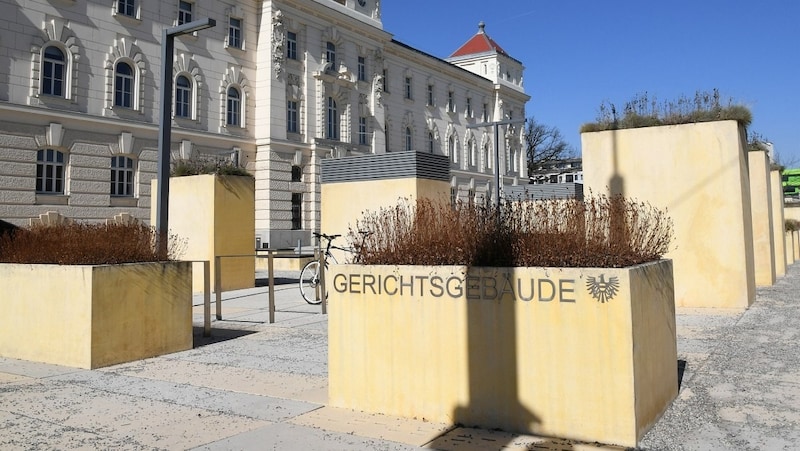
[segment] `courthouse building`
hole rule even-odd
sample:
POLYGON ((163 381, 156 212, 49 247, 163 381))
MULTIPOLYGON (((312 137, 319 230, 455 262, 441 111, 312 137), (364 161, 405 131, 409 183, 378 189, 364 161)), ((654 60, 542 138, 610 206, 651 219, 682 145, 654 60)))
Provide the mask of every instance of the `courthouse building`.
POLYGON ((261 242, 276 248, 309 241, 310 232, 319 229, 319 172, 321 159, 390 152, 415 151, 448 155, 451 166, 451 197, 480 203, 492 198, 495 170, 499 170, 504 186, 528 183, 521 125, 500 125, 497 144, 493 127, 479 124, 525 118, 526 95, 523 86, 523 66, 491 39, 481 23, 476 34, 464 29, 466 43, 447 57, 436 57, 395 40, 383 27, 379 0, 181 0, 159 1, 127 0, 13 0, 0 3, 0 219, 19 225, 50 211, 81 221, 100 221, 125 212, 148 223, 153 194, 150 181, 156 177, 161 63, 162 29, 206 17, 216 20, 216 27, 176 38, 173 62, 172 159, 219 160, 242 166, 255 176, 255 232, 261 242), (500 165, 495 169, 494 150, 499 149, 500 165))

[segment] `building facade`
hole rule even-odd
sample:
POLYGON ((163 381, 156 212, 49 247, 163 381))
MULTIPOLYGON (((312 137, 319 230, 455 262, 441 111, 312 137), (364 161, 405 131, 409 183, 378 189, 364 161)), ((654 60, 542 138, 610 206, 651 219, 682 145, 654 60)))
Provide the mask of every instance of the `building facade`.
POLYGON ((452 197, 480 202, 491 198, 495 170, 499 170, 504 186, 528 182, 520 126, 501 125, 497 144, 492 122, 525 118, 526 95, 523 86, 523 67, 487 35, 483 26, 447 59, 438 58, 398 42, 382 26, 379 0, 210 1, 206 0, 154 2, 140 1, 19 0, 1 3, 0 52, 0 219, 20 225, 50 210, 77 220, 98 221, 126 212, 146 222, 150 216, 151 180, 156 177, 162 29, 208 16, 216 21, 216 27, 176 38, 173 67, 172 160, 217 160, 247 168, 256 178, 256 235, 263 246, 282 247, 309 242, 310 232, 319 229, 319 170, 321 159, 386 152, 421 151, 447 155, 451 161, 452 197), (499 152, 499 167, 495 169, 494 150, 499 152))

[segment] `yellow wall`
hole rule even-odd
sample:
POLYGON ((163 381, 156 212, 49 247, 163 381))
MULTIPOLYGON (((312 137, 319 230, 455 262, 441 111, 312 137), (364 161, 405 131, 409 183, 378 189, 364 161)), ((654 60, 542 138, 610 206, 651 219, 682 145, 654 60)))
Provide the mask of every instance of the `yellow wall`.
POLYGON ((786 273, 788 258, 786 253, 785 236, 784 198, 782 189, 781 174, 779 169, 774 169, 770 171, 771 182, 773 221, 773 234, 775 238, 775 264, 777 277, 783 277, 786 273))
MULTIPOLYGON (((211 289, 216 291, 214 276, 215 266, 214 256, 237 255, 246 255, 246 257, 221 258, 222 278, 222 290, 228 290, 254 287, 255 281, 255 210, 254 179, 246 176, 230 176, 198 175, 185 177, 174 177, 170 178, 169 230, 185 241, 185 251, 180 258, 184 260, 209 260, 211 264, 211 289)), ((193 282, 193 292, 203 291, 203 273, 196 270, 193 282)), ((151 222, 155 224, 155 203, 151 209, 151 222)), ((157 181, 153 179, 152 191, 157 193, 157 181)))
POLYGON ((794 243, 794 236, 792 232, 787 231, 785 234, 785 242, 786 262, 787 266, 792 264, 795 262, 794 243))
POLYGON ((776 279, 774 251, 774 241, 772 221, 773 220, 770 181, 769 157, 765 151, 749 151, 748 155, 753 233, 754 265, 756 286, 769 286, 774 284, 776 279))
POLYGON ((332 406, 445 422, 634 446, 677 394, 677 361, 671 261, 664 261, 623 269, 551 268, 497 269, 493 268, 333 265, 327 277, 329 300, 329 401, 332 406), (616 277, 618 292, 604 303, 591 296, 587 287, 592 277, 598 282, 601 275, 607 283, 616 277))
POLYGON ((784 209, 784 215, 785 219, 792 219, 800 221, 800 203, 796 204, 785 204, 784 209))
POLYGON ((0 319, 0 356, 84 368, 95 368, 190 349, 192 345, 192 321, 191 264, 183 261, 94 266, 0 264, 0 278, 3 282, 4 315, 0 319))
POLYGON ((581 135, 585 193, 619 193, 667 210, 674 223, 674 242, 667 256, 675 262, 675 305, 685 307, 731 308, 746 309, 755 299, 755 281, 749 181, 745 152, 744 130, 734 121, 715 122, 585 133, 581 135))
MULTIPOLYGON (((341 246, 346 245, 346 238, 350 227, 356 228, 356 221, 362 218, 365 211, 377 212, 382 208, 395 207, 402 198, 414 200, 424 198, 437 199, 449 202, 450 186, 448 182, 416 178, 398 178, 398 179, 321 184, 321 232, 329 235, 340 234, 344 237, 335 242, 341 246)), ((334 254, 338 262, 342 263, 348 259, 349 255, 341 251, 335 251, 334 254)))

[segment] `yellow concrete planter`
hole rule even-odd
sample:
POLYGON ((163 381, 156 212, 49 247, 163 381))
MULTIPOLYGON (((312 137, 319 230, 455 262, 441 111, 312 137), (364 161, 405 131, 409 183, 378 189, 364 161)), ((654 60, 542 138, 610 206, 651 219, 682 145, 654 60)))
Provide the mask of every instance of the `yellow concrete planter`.
MULTIPOLYGON (((675 279, 675 298, 677 307, 729 309, 743 310, 749 307, 755 299, 754 243, 745 128, 735 121, 721 121, 581 133, 584 191, 599 194, 619 194, 649 203, 658 208, 666 208, 674 224, 674 240, 671 250, 665 257, 674 261, 675 279)), ((773 204, 773 211, 781 215, 772 224, 783 224, 781 204, 773 204)), ((777 229, 773 236, 776 242, 783 240, 783 232, 777 229)), ((781 241, 779 252, 783 261, 784 246, 781 241)), ((780 180, 770 186, 780 186, 780 180)))
POLYGON ((62 265, 0 264, 3 314, 0 318, 0 356, 82 368, 96 368, 189 349, 193 346, 192 327, 192 268, 189 262, 157 262, 113 265, 62 265))
POLYGON ((334 406, 451 423, 555 436, 634 447, 678 393, 672 261, 664 260, 628 268, 498 268, 332 265, 326 277, 329 296, 329 403, 334 406))
MULTIPOLYGON (((185 253, 180 257, 185 260, 209 260, 211 265, 211 290, 217 291, 213 275, 215 271, 215 256, 241 256, 237 257, 222 257, 221 262, 221 290, 230 290, 255 287, 255 191, 254 178, 246 176, 224 176, 208 174, 170 178, 169 231, 186 241, 185 253)), ((204 286, 203 274, 198 264, 193 282, 193 291, 202 292, 204 286)), ((155 223, 155 201, 151 209, 151 223, 155 223)), ((157 192, 157 179, 152 180, 152 192, 157 192)))

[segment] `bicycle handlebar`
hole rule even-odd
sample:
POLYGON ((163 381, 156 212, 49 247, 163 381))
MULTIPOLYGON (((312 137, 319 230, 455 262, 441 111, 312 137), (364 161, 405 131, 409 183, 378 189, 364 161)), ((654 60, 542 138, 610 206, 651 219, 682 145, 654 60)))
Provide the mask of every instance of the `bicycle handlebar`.
POLYGON ((329 240, 327 241, 331 241, 342 236, 342 235, 339 234, 329 235, 321 233, 313 232, 313 236, 317 238, 323 238, 329 240))

